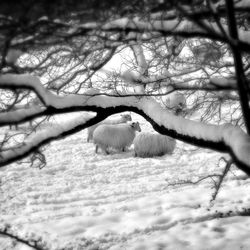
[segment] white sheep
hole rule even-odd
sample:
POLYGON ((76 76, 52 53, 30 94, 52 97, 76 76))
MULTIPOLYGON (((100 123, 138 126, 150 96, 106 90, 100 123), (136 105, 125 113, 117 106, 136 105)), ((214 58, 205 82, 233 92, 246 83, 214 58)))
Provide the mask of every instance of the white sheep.
POLYGON ((176 140, 170 137, 164 135, 153 133, 139 133, 134 140, 134 148, 135 156, 142 157, 146 157, 161 156, 165 154, 171 154, 174 150, 176 146, 176 140))
POLYGON ((120 151, 125 151, 126 147, 129 147, 132 143, 135 137, 136 133, 136 131, 142 131, 138 122, 129 122, 131 123, 123 124, 118 124, 114 125, 106 124, 101 125, 97 128, 95 130, 93 134, 93 139, 96 146, 96 150, 95 151, 97 154, 99 146, 106 154, 109 154, 108 149, 110 147, 114 149, 116 149, 120 151))
POLYGON ((121 114, 120 117, 111 119, 110 118, 106 119, 101 122, 94 125, 90 127, 89 127, 87 131, 88 131, 87 142, 88 142, 93 139, 93 134, 96 128, 102 124, 114 124, 127 123, 125 122, 130 121, 132 120, 131 115, 127 114, 121 114))

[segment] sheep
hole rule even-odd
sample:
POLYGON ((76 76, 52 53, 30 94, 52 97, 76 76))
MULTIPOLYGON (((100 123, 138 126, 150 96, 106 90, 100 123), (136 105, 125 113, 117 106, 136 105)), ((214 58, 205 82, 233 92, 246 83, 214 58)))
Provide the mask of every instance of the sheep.
POLYGON ((132 143, 135 137, 136 133, 136 131, 142 131, 138 122, 131 122, 127 124, 117 124, 113 125, 109 124, 103 124, 96 128, 96 129, 93 134, 93 139, 96 146, 95 152, 98 153, 98 149, 99 147, 107 154, 109 154, 108 149, 110 147, 124 152, 127 146, 128 148, 132 143))
POLYGON ((176 140, 170 137, 164 135, 153 133, 139 133, 134 140, 134 147, 135 157, 139 156, 140 157, 146 157, 161 156, 165 154, 172 154, 176 146, 176 140))
POLYGON ((97 127, 101 125, 102 124, 115 124, 126 123, 128 121, 132 121, 131 115, 127 114, 121 114, 119 118, 113 119, 106 119, 103 121, 92 126, 88 128, 88 132, 87 141, 88 142, 93 139, 93 133, 97 127))

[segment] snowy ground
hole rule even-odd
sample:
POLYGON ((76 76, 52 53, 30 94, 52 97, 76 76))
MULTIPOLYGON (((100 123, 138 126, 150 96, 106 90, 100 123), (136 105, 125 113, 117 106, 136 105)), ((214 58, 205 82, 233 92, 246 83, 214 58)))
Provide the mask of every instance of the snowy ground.
MULTIPOLYGON (((94 145, 86 142, 86 130, 66 139, 52 143, 46 150, 47 165, 44 169, 31 168, 26 164, 19 165, 15 164, 0 169, 0 226, 7 222, 15 229, 19 236, 41 237, 48 245, 49 249, 81 249, 142 250, 215 249, 250 249, 250 216, 240 216, 239 213, 250 207, 250 181, 241 171, 234 169, 228 176, 215 202, 211 205, 210 200, 213 192, 212 185, 212 180, 207 180, 197 185, 185 185, 169 186, 168 184, 181 180, 190 179, 194 181, 200 176, 221 172, 222 168, 216 166, 221 155, 207 150, 198 150, 186 151, 191 148, 179 142, 173 155, 146 159, 134 158, 132 148, 127 153, 115 153, 108 156, 94 154, 94 145)), ((6 238, 1 237, 0 242, 0 249, 12 249, 19 250, 30 249, 21 244, 14 245, 6 238)), ((142 121, 142 131, 151 131, 150 125, 134 114, 134 119, 142 121)))

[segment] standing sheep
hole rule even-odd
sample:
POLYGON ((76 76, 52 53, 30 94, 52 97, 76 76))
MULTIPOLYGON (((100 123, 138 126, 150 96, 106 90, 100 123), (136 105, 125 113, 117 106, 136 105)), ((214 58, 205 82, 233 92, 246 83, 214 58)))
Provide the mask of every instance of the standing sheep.
POLYGON ((130 146, 132 143, 134 139, 137 130, 138 132, 142 131, 138 122, 130 122, 132 123, 124 124, 115 124, 117 125, 103 124, 101 125, 94 131, 93 136, 94 144, 96 144, 96 149, 95 151, 97 154, 99 146, 106 154, 109 154, 108 149, 107 151, 108 147, 110 147, 116 149, 120 151, 125 151, 126 147, 130 146))
POLYGON ((174 150, 176 146, 176 140, 170 137, 164 135, 153 133, 141 133, 135 138, 134 142, 134 146, 135 156, 144 157, 163 156, 161 155, 167 154, 171 154, 174 150))
POLYGON ((125 122, 130 121, 132 120, 131 115, 127 114, 121 114, 119 118, 113 119, 106 119, 103 121, 92 126, 88 128, 88 132, 87 141, 88 142, 93 139, 93 133, 97 127, 101 125, 102 124, 114 124, 127 123, 125 122))

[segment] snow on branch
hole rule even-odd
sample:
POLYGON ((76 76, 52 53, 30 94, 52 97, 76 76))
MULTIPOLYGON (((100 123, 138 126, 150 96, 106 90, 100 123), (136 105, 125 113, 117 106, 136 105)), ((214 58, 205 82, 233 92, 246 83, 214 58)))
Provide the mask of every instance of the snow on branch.
POLYGON ((135 58, 139 69, 139 73, 142 75, 143 75, 147 72, 148 66, 141 44, 136 44, 131 46, 134 53, 135 58))
MULTIPOLYGON (((169 79, 175 80, 173 81, 175 82, 171 82, 171 86, 177 89, 190 89, 188 88, 194 89, 194 87, 184 82, 179 80, 177 82, 178 77, 185 75, 186 75, 200 71, 202 69, 199 67, 196 67, 192 68, 184 69, 178 72, 174 73, 169 73, 167 70, 164 74, 158 75, 145 76, 140 74, 137 72, 132 70, 128 70, 124 71, 121 75, 118 75, 118 77, 130 85, 135 86, 142 86, 149 85, 154 88, 154 85, 158 86, 160 82, 161 86, 169 86, 170 84, 169 79)), ((196 85, 195 89, 202 89, 201 85, 196 85)), ((111 74, 113 72, 106 70, 101 70, 107 73, 111 74)), ((214 86, 212 89, 215 89, 214 86)))
POLYGON ((214 77, 210 79, 210 84, 220 88, 220 87, 223 88, 227 88, 225 87, 235 89, 237 88, 237 81, 234 79, 218 77, 214 77))
POLYGON ((37 150, 42 146, 54 140, 59 139, 71 134, 79 131, 96 123, 103 119, 103 116, 96 116, 88 114, 83 115, 78 117, 70 120, 66 122, 58 124, 54 124, 53 126, 39 130, 35 133, 33 133, 27 137, 24 141, 19 147, 11 148, 4 150, 0 153, 0 166, 4 166, 22 158, 37 150))
POLYGON ((147 77, 148 71, 148 67, 142 46, 140 42, 136 43, 132 42, 134 43, 130 43, 131 51, 132 49, 136 62, 137 66, 136 69, 129 69, 124 72, 120 76, 121 79, 125 81, 128 85, 132 86, 136 94, 145 94, 145 87, 143 83, 142 84, 143 79, 147 77))
POLYGON ((54 94, 48 90, 42 85, 40 80, 38 77, 29 75, 27 74, 3 74, 5 75, 0 75, 0 88, 13 89, 17 89, 21 88, 33 90, 38 96, 43 104, 47 107, 51 106, 55 108, 58 108, 69 107, 73 105, 82 105, 82 103, 86 100, 81 97, 82 96, 74 95, 64 97, 58 96, 54 94))
POLYGON ((30 120, 32 118, 37 116, 41 116, 45 110, 45 108, 37 106, 34 106, 34 107, 18 109, 18 110, 0 113, 0 126, 5 125, 9 125, 13 123, 30 120))
POLYGON ((24 54, 21 50, 13 49, 9 49, 5 58, 6 62, 10 65, 14 65, 17 61, 19 57, 23 54, 24 54))
POLYGON ((7 85, 10 88, 17 86, 24 88, 33 89, 37 94, 43 98, 45 104, 51 111, 50 115, 71 111, 91 111, 98 112, 99 116, 98 115, 92 120, 88 122, 91 117, 83 117, 79 124, 74 122, 69 124, 52 129, 49 133, 41 130, 38 134, 28 137, 26 143, 22 148, 3 153, 0 158, 0 162, 5 165, 8 162, 23 155, 27 155, 31 151, 48 142, 63 135, 76 131, 73 128, 79 125, 81 129, 92 125, 104 119, 108 116, 117 113, 125 111, 132 111, 141 115, 153 125, 154 129, 163 134, 165 134, 197 146, 211 148, 211 149, 229 153, 238 166, 243 170, 250 175, 250 138, 241 128, 229 124, 223 125, 211 125, 186 119, 175 115, 166 110, 156 101, 151 97, 139 97, 133 96, 125 97, 121 96, 117 97, 113 97, 100 94, 94 96, 86 95, 69 95, 64 97, 55 95, 44 88, 37 78, 30 76, 15 76, 11 75, 9 79, 5 74, 5 82, 0 76, 0 88, 7 85))
POLYGON ((235 4, 235 9, 244 9, 242 10, 249 9, 250 8, 250 4, 249 0, 240 0, 242 1, 237 1, 235 4))
MULTIPOLYGON (((90 31, 95 29, 99 29, 103 31, 123 31, 126 29, 127 31, 143 33, 147 32, 150 33, 154 32, 158 32, 164 35, 170 35, 174 34, 186 37, 194 37, 201 36, 208 37, 225 42, 230 42, 227 38, 229 34, 227 25, 223 24, 219 28, 216 22, 203 21, 203 27, 201 27, 193 21, 188 20, 184 19, 180 21, 178 17, 172 20, 151 20, 151 22, 145 21, 137 17, 131 18, 124 17, 108 22, 101 26, 97 23, 89 23, 80 25, 76 27, 72 28, 69 34, 71 36, 80 32, 90 31), (226 32, 227 37, 226 38, 224 32, 226 32), (221 29, 221 28, 223 28, 223 33, 221 29)), ((250 32, 242 29, 239 32, 239 44, 242 50, 250 50, 250 32)))
POLYGON ((149 76, 147 77, 142 77, 138 79, 144 84, 150 84, 152 87, 152 84, 156 83, 160 83, 159 82, 166 86, 170 84, 165 80, 175 78, 177 78, 181 76, 186 75, 197 72, 201 70, 201 69, 199 66, 198 68, 194 67, 195 68, 181 70, 180 72, 174 73, 169 73, 167 70, 164 74, 158 75, 149 76))
POLYGON ((34 90, 37 94, 41 100, 43 104, 47 104, 49 96, 51 96, 49 92, 43 87, 38 77, 29 75, 27 74, 2 74, 4 75, 0 75, 0 88, 6 88, 11 89, 24 88, 34 90))
POLYGON ((197 146, 203 146, 207 147, 224 152, 230 153, 235 161, 242 167, 244 171, 250 174, 250 137, 239 127, 234 126, 230 124, 220 125, 211 125, 199 122, 192 121, 169 113, 155 102, 146 98, 141 101, 140 105, 146 115, 146 119, 149 118, 149 119, 156 130, 181 140, 188 142, 197 146))

